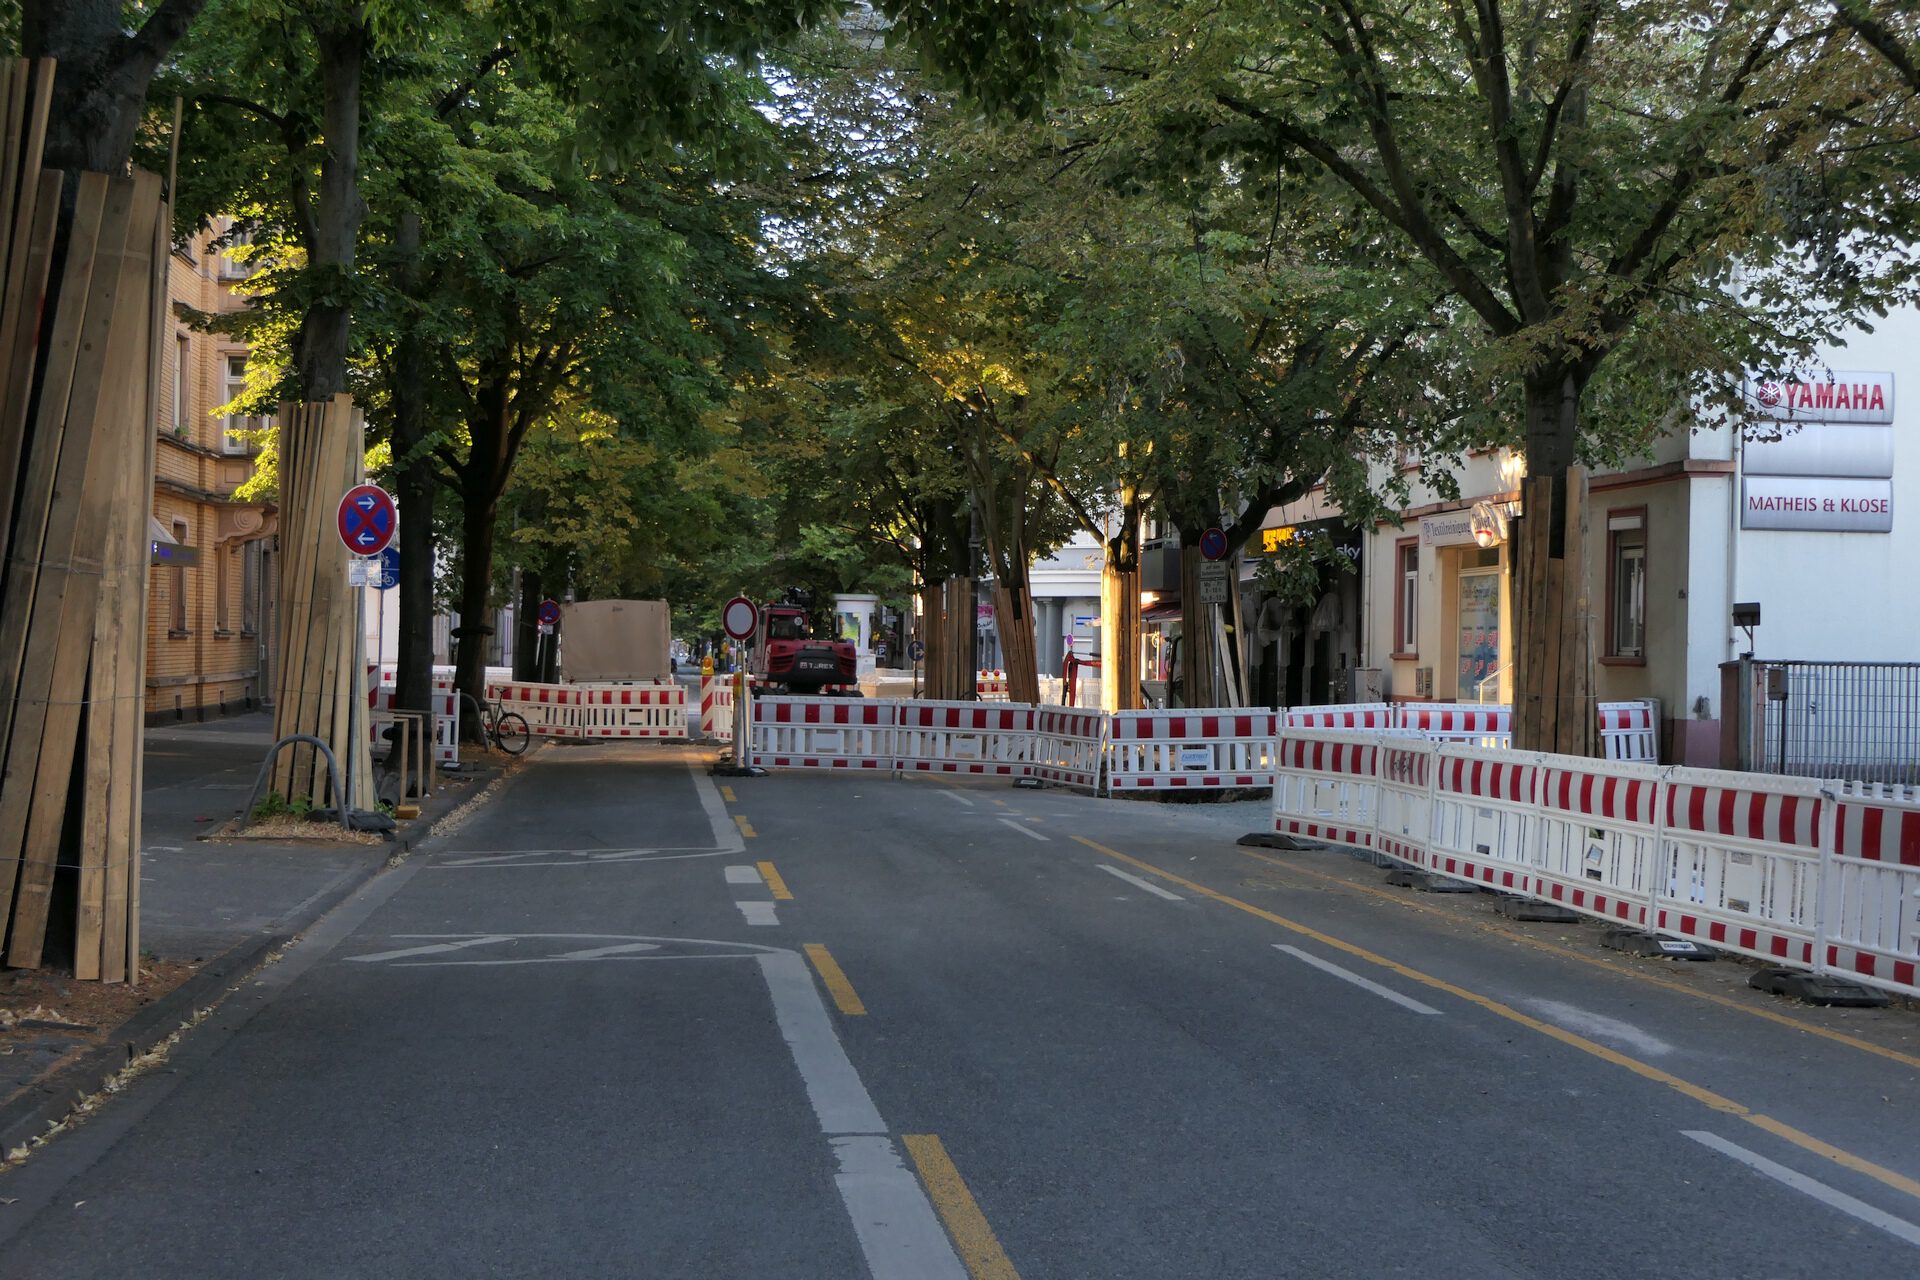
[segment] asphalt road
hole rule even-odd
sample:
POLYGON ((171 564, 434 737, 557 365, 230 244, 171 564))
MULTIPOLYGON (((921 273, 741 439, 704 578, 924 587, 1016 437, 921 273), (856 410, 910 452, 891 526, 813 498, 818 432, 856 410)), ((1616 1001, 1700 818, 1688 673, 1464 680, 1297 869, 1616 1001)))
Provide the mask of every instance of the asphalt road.
POLYGON ((1744 989, 1734 964, 1667 966, 1599 951, 1592 928, 1512 924, 1480 897, 1432 897, 1384 888, 1380 872, 1334 850, 1277 855, 1233 846, 1264 807, 1099 801, 1056 790, 839 774, 711 780, 697 751, 659 745, 544 749, 496 803, 452 838, 374 881, 182 1041, 169 1061, 1 1180, 0 1276, 569 1276, 1004 1280, 1008 1277, 1895 1277, 1920 1273, 1920 1014, 1785 1007, 1744 989))

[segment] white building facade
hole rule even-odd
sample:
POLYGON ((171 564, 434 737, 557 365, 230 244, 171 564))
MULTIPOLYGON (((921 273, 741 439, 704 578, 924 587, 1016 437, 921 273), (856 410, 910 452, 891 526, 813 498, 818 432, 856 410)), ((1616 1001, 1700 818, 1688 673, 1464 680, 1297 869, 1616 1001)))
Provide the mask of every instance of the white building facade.
MULTIPOLYGON (((1736 603, 1762 607, 1754 648, 1761 659, 1900 663, 1920 658, 1920 598, 1906 588, 1920 554, 1920 446, 1906 426, 1920 407, 1901 408, 1895 393, 1920 351, 1920 310, 1894 313, 1873 332, 1852 332, 1805 371, 1748 383, 1748 399, 1778 427, 1720 428, 1660 439, 1642 459, 1591 476, 1586 564, 1600 699, 1658 698, 1663 710, 1662 760, 1697 765, 1723 764, 1723 666, 1748 650, 1747 634, 1732 624, 1736 603)), ((1468 455, 1457 472, 1461 497, 1450 500, 1419 484, 1399 526, 1383 522, 1364 534, 1362 667, 1377 671, 1380 694, 1393 700, 1512 701, 1511 551, 1500 518, 1518 505, 1517 476, 1504 451, 1468 455)), ((1309 502, 1277 515, 1290 523, 1314 515, 1309 502)))

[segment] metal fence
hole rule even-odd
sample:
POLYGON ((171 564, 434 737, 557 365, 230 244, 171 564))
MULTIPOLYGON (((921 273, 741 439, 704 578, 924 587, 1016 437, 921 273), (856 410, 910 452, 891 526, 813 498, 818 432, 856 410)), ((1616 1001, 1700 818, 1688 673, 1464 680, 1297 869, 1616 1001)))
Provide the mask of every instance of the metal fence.
POLYGON ((1763 731, 1754 745, 1759 769, 1770 772, 1863 782, 1912 784, 1920 781, 1920 663, 1781 662, 1756 662, 1755 699, 1764 710, 1763 731))

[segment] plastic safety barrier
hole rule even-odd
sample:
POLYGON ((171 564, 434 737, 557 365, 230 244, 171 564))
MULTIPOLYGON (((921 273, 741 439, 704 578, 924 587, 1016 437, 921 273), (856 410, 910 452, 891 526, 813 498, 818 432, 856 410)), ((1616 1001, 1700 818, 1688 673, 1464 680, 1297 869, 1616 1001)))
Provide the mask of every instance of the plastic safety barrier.
POLYGON ((1487 748, 1505 748, 1511 742, 1511 709, 1506 706, 1485 706, 1468 704, 1410 703, 1396 706, 1396 727, 1414 730, 1434 740, 1469 742, 1487 748))
POLYGON ((895 766, 900 771, 1020 777, 1028 776, 1035 709, 1028 704, 926 701, 904 701, 897 703, 895 766))
POLYGON ((1029 776, 1096 792, 1100 791, 1109 717, 1102 711, 1048 706, 1034 709, 1032 742, 1030 748, 1029 776))
POLYGON ((1862 981, 1909 993, 1920 988, 1915 969, 1920 962, 1920 803, 1841 797, 1835 803, 1833 851, 1822 899, 1826 904, 1825 963, 1862 981))
POLYGON ((488 697, 499 702, 504 710, 521 714, 534 737, 570 740, 653 738, 684 740, 688 735, 686 688, 678 684, 560 685, 507 683, 488 685, 488 697))
POLYGON ((1152 789, 1219 789, 1273 786, 1278 713, 1270 711, 1221 708, 1177 711, 1123 711, 1112 714, 1109 735, 1107 787, 1110 791, 1152 789))
POLYGON ((1369 735, 1324 731, 1284 730, 1279 734, 1273 797, 1275 831, 1372 849, 1379 798, 1378 776, 1380 753, 1392 740, 1369 735))
POLYGON ((1005 671, 983 671, 976 674, 976 694, 979 699, 989 701, 1007 701, 1010 697, 1010 685, 1005 671))
POLYGON ((753 697, 750 710, 751 742, 746 761, 747 765, 771 768, 894 770, 897 757, 895 746, 899 703, 877 700, 767 695, 753 697))
POLYGON ((1660 702, 1656 699, 1599 703, 1597 709, 1598 725, 1604 759, 1655 762, 1659 757, 1660 702))
POLYGON ((1609 922, 1645 930, 1679 948, 1690 941, 1804 969, 1832 970, 1905 995, 1920 995, 1920 804, 1805 779, 1477 748, 1364 734, 1282 730, 1273 809, 1275 830, 1369 849, 1430 870, 1555 903, 1609 922))
MULTIPOLYGON (((457 764, 459 760, 459 699, 449 683, 444 689, 437 679, 430 699, 434 728, 434 759, 441 764, 457 764)), ((392 710, 398 689, 390 683, 375 686, 369 690, 368 700, 370 709, 378 711, 392 710)), ((379 735, 387 726, 369 724, 369 743, 377 743, 379 735)))
POLYGON ((1283 711, 1284 727, 1298 729, 1331 729, 1353 731, 1370 731, 1398 728, 1397 712, 1393 704, 1383 703, 1343 704, 1294 707, 1283 711))

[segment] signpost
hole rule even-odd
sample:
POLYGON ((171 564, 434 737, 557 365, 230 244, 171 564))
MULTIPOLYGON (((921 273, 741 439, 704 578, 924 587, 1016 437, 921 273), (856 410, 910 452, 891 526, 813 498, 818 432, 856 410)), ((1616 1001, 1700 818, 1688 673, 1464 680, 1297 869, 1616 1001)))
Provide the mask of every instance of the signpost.
POLYGON ((1209 561, 1199 566, 1197 583, 1198 587, 1199 603, 1203 605, 1226 605, 1229 601, 1229 565, 1220 561, 1209 561))
MULTIPOLYGON (((383 584, 386 576, 384 556, 379 563, 380 573, 373 572, 375 564, 369 557, 382 557, 394 541, 398 527, 398 512, 392 496, 377 485, 361 483, 352 487, 342 496, 336 512, 336 528, 342 543, 353 558, 349 567, 349 585, 366 586, 383 584)), ((347 818, 355 790, 353 766, 364 731, 365 697, 349 699, 345 792, 336 798, 344 824, 351 825, 347 818)), ((364 673, 364 619, 365 591, 356 593, 353 656, 355 673, 364 673)))
POLYGON ((758 616, 757 606, 749 599, 743 596, 736 596, 728 601, 723 610, 722 619, 724 631, 735 641, 745 641, 752 637, 757 628, 758 616))

